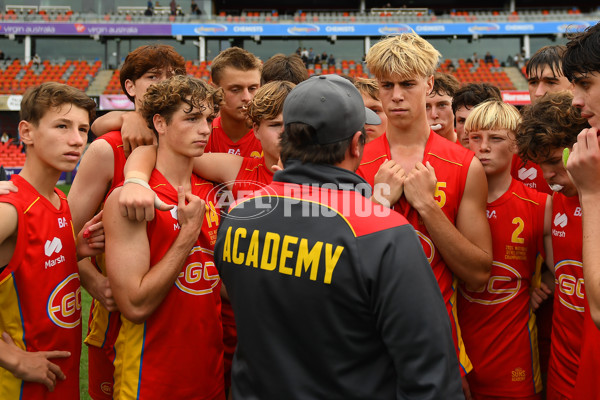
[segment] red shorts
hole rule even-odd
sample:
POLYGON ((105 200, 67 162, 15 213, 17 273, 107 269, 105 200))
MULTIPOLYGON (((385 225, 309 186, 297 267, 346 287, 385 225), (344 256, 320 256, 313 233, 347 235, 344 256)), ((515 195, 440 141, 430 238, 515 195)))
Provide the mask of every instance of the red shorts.
POLYGON ((90 396, 93 400, 112 400, 114 379, 114 367, 113 363, 114 357, 114 348, 107 349, 99 348, 94 346, 88 345, 88 383, 89 387, 88 391, 90 396))

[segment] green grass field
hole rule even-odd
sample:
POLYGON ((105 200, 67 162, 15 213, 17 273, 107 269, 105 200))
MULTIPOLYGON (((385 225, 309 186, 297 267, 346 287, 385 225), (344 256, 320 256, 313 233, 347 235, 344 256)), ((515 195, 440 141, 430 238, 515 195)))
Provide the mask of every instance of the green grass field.
MULTIPOLYGON (((88 393, 88 373, 87 369, 88 363, 88 358, 87 347, 83 344, 83 340, 87 333, 87 326, 92 297, 84 290, 82 290, 81 298, 82 310, 81 309, 82 316, 82 351, 80 365, 80 386, 81 400, 91 400, 91 399, 88 393)), ((58 188, 66 194, 68 194, 71 185, 57 185, 58 188)))

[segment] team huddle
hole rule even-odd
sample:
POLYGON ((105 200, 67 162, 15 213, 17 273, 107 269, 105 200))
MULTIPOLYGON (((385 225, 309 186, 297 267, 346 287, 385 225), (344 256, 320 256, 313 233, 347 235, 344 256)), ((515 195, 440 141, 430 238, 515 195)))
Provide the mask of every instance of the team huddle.
POLYGON ((121 88, 135 105, 134 112, 112 112, 95 119, 95 103, 83 93, 64 84, 46 83, 28 90, 23 97, 19 132, 28 156, 22 171, 0 186, 0 326, 0 399, 80 399, 79 368, 81 349, 81 287, 93 297, 85 342, 88 352, 88 391, 92 399, 377 399, 572 400, 600 398, 595 370, 600 356, 600 265, 595 239, 600 221, 597 187, 600 179, 599 117, 600 113, 600 24, 574 35, 566 46, 542 47, 526 64, 532 103, 520 111, 503 101, 497 87, 472 82, 461 87, 453 76, 435 72, 442 54, 416 33, 387 37, 370 48, 364 60, 374 78, 354 80, 336 75, 309 76, 299 56, 276 55, 263 64, 256 56, 235 46, 221 52, 211 63, 212 85, 186 74, 184 58, 167 45, 142 46, 129 53, 120 71, 121 88), (61 174, 79 165, 68 197, 54 187, 61 174), (84 152, 89 131, 99 137, 84 152))

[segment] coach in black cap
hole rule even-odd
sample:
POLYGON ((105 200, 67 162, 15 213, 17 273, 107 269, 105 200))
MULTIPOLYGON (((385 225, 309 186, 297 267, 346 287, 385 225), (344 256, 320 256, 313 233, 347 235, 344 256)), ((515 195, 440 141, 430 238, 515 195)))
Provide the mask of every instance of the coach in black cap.
POLYGON ((371 202, 357 191, 367 184, 353 172, 359 165, 365 140, 364 123, 379 123, 377 116, 365 108, 360 93, 350 82, 336 75, 326 75, 312 78, 296 86, 285 100, 283 114, 286 129, 281 138, 281 156, 285 169, 276 173, 271 185, 234 205, 222 220, 215 249, 215 261, 233 306, 239 339, 232 370, 233 399, 328 399, 463 399, 461 381, 446 311, 439 289, 414 230, 400 214, 371 202))

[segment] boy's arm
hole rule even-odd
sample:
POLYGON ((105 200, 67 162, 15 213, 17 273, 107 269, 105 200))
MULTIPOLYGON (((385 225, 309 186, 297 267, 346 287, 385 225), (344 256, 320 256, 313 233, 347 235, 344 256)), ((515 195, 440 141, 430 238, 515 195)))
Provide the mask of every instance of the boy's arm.
POLYGON ((224 153, 206 153, 201 156, 194 159, 194 165, 193 170, 195 174, 203 178, 214 182, 227 184, 228 189, 230 190, 240 171, 244 158, 236 155, 224 153))
POLYGON ((544 212, 543 231, 543 239, 544 251, 546 255, 544 262, 547 267, 548 268, 543 270, 541 277, 540 287, 532 287, 530 304, 534 311, 538 309, 541 304, 552 296, 554 292, 554 271, 553 254, 551 228, 552 220, 552 197, 547 195, 547 198, 544 212))
MULTIPOLYGON (((154 219, 155 200, 156 196, 155 192, 142 184, 124 184, 119 195, 119 206, 122 216, 132 220, 143 221, 150 221, 154 219)), ((157 146, 143 146, 135 149, 128 158, 124 168, 124 175, 126 183, 132 178, 140 180, 147 183, 154 168, 156 161, 157 146)), ((163 212, 170 208, 162 208, 163 212)))
POLYGON ((0 266, 5 266, 10 262, 16 245, 16 238, 18 223, 18 213, 16 209, 13 205, 6 203, 0 203, 0 221, 3 221, 0 224, 0 266))
POLYGON ((582 239, 583 251, 583 269, 585 284, 585 293, 591 316, 596 326, 600 329, 600 246, 598 246, 598 240, 600 233, 600 193, 600 148, 597 128, 585 129, 580 133, 567 162, 567 169, 578 190, 583 216, 583 235, 582 239))
POLYGON ((545 263, 553 276, 555 274, 554 267, 553 251, 552 242, 552 236, 551 232, 552 226, 552 197, 548 195, 546 203, 544 217, 544 226, 543 230, 544 240, 544 250, 546 254, 545 263))
MULTIPOLYGON (((99 208, 111 184, 114 173, 114 155, 110 144, 104 140, 97 140, 90 144, 81 160, 78 171, 67 197, 72 216, 74 231, 80 233, 85 223, 93 217, 99 208)), ((93 298, 97 299, 108 309, 114 308, 113 301, 106 297, 107 278, 100 273, 89 260, 83 260, 78 263, 81 284, 93 298)))
POLYGON ((118 201, 119 188, 107 199, 104 212, 104 223, 106 234, 106 261, 108 277, 115 299, 120 311, 126 318, 135 323, 143 323, 156 309, 162 302, 175 282, 189 253, 199 236, 204 216, 205 208, 204 201, 193 195, 184 193, 181 186, 178 190, 178 218, 180 229, 177 238, 161 260, 150 268, 150 249, 145 222, 132 221, 120 215, 118 201))
POLYGON ((49 391, 53 391, 56 383, 57 378, 63 380, 66 378, 59 366, 50 362, 49 359, 54 358, 65 358, 70 357, 71 353, 66 351, 52 351, 28 352, 15 345, 11 337, 4 331, 0 343, 0 367, 9 371, 17 378, 26 381, 35 382, 43 384, 47 387, 49 391))
POLYGON ((442 211, 434 197, 436 183, 435 172, 432 166, 428 163, 427 168, 419 162, 415 168, 407 177, 404 184, 405 196, 412 207, 416 209, 423 221, 436 247, 447 265, 458 278, 465 282, 469 290, 478 290, 486 284, 489 279, 492 261, 492 247, 491 234, 486 215, 487 193, 487 180, 482 166, 477 159, 473 158, 468 172, 463 196, 461 200, 456 220, 456 226, 452 224, 442 211))
POLYGON ((121 131, 123 142, 123 149, 126 156, 129 156, 134 149, 140 146, 149 145, 154 143, 155 137, 153 131, 148 127, 146 122, 140 113, 133 111, 126 112, 118 111, 114 111, 97 118, 92 125, 92 132, 98 137, 109 132, 117 130, 121 131))
POLYGON ((121 111, 112 111, 96 118, 92 124, 91 129, 92 133, 97 137, 99 137, 109 132, 121 129, 123 121, 123 115, 127 112, 121 111))

